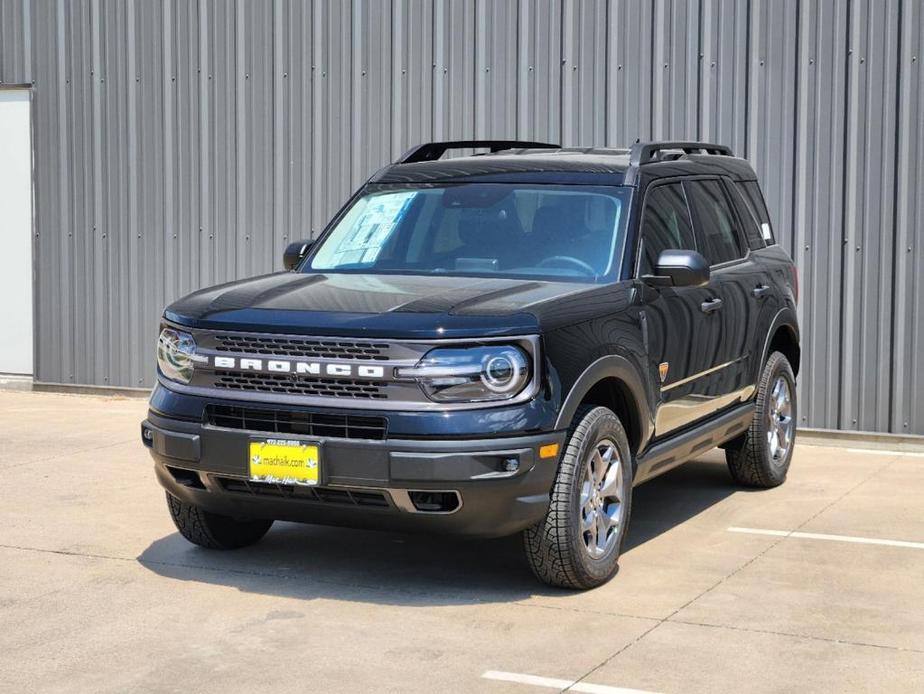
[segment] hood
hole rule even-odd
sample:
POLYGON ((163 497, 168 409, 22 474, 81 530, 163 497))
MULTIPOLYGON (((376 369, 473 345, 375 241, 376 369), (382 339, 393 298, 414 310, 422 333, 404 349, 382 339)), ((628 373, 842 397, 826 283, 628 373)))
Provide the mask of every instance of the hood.
POLYGON ((262 332, 284 332, 306 334, 420 338, 527 334, 538 331, 541 309, 553 300, 594 289, 595 285, 581 283, 510 279, 435 276, 297 273, 283 272, 230 283, 198 291, 172 304, 165 312, 167 320, 191 327, 262 332))

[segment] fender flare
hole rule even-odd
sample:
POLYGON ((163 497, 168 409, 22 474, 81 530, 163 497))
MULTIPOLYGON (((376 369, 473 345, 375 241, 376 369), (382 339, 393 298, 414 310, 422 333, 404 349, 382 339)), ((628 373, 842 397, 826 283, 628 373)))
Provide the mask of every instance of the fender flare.
POLYGON ((568 429, 581 402, 594 385, 607 378, 614 378, 624 383, 630 394, 638 416, 640 450, 651 435, 652 424, 649 403, 643 383, 637 368, 627 358, 617 355, 607 355, 596 360, 588 366, 576 380, 567 395, 560 409, 555 429, 568 429))
POLYGON ((758 373, 758 379, 760 373, 769 356, 770 343, 772 338, 776 333, 780 327, 788 327, 793 333, 801 356, 801 340, 797 317, 795 312, 791 306, 785 306, 779 310, 772 321, 769 329, 764 340, 762 351, 761 360, 757 365, 758 373))

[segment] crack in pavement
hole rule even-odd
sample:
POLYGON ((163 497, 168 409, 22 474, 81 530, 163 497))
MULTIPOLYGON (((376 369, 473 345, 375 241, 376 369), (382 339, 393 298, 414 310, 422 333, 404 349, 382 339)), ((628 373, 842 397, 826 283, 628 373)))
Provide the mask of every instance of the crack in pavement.
MULTIPOLYGON (((625 645, 575 680, 575 685, 582 682, 618 657, 621 654, 667 622, 684 623, 673 618, 692 604, 713 591, 750 566, 784 541, 787 537, 779 537, 756 555, 685 603, 647 630, 625 645)), ((841 501, 856 490, 899 460, 900 456, 895 456, 878 467, 872 472, 797 526, 793 531, 799 530, 841 501)), ((561 691, 569 691, 570 687, 561 691)), ((880 646, 885 649, 889 646, 880 646)))
MULTIPOLYGON (((160 566, 257 577, 291 580, 304 580, 305 576, 297 576, 287 573, 244 569, 229 567, 217 567, 181 562, 176 562, 67 550, 0 544, 0 549, 5 549, 75 557, 119 561, 129 563, 137 563, 143 566, 160 566)), ((307 579, 324 585, 353 588, 383 593, 391 592, 396 594, 426 597, 458 597, 457 593, 397 589, 384 587, 379 584, 369 584, 346 581, 337 581, 312 576, 307 579)), ((661 622, 659 617, 574 607, 566 607, 537 603, 530 603, 523 600, 514 600, 507 603, 511 606, 538 609, 562 611, 580 614, 590 614, 629 619, 661 622)), ((459 604, 474 602, 481 604, 487 604, 495 601, 473 598, 459 600, 459 604)))
POLYGON ((819 636, 766 629, 700 622, 672 618, 671 623, 699 627, 720 629, 803 639, 834 644, 881 649, 894 651, 924 654, 924 649, 920 649, 898 646, 840 639, 819 636))
MULTIPOLYGON (((311 581, 322 585, 349 588, 383 594, 404 595, 426 598, 450 598, 457 604, 462 605, 471 603, 490 604, 497 601, 489 599, 480 599, 476 596, 460 598, 458 592, 423 591, 411 588, 403 589, 349 581, 341 581, 323 578, 285 573, 228 567, 218 567, 179 562, 104 554, 69 550, 32 547, 0 543, 0 549, 23 551, 73 557, 117 561, 127 563, 137 563, 144 567, 158 566, 210 572, 220 574, 227 574, 265 578, 306 581, 311 581)), ((541 605, 531 605, 522 601, 510 600, 508 604, 524 607, 548 607, 541 605)), ((599 614, 598 610, 575 610, 573 611, 599 614)), ((634 616, 637 619, 654 619, 634 616)))
MULTIPOLYGON (((918 649, 747 627, 685 620, 678 616, 683 610, 720 587, 752 565, 784 541, 787 537, 779 537, 765 548, 664 617, 656 617, 528 602, 524 600, 512 600, 508 604, 523 608, 534 608, 581 613, 592 613, 621 618, 647 620, 655 623, 575 680, 574 684, 581 683, 667 622, 696 627, 787 637, 841 645, 914 653, 924 653, 918 649)), ((70 550, 41 548, 17 545, 0 544, 0 548, 19 551, 36 552, 55 555, 135 563, 145 566, 159 566, 224 574, 288 580, 305 580, 306 576, 267 570, 209 566, 191 563, 70 550)), ((331 586, 381 594, 408 595, 424 598, 454 598, 457 605, 491 603, 497 600, 482 600, 474 596, 460 598, 458 593, 409 589, 405 590, 371 584, 312 577, 306 579, 322 586, 331 586)), ((798 531, 844 500, 861 487, 901 460, 900 456, 894 456, 878 466, 862 479, 800 523, 792 531, 798 531)), ((89 450, 97 450, 124 444, 124 440, 89 450)), ((569 691, 573 685, 561 691, 569 691)))

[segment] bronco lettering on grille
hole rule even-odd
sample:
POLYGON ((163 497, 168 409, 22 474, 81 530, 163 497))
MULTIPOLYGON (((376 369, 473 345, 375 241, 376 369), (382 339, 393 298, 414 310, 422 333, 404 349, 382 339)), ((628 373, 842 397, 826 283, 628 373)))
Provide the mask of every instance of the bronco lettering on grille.
POLYGON ((364 364, 360 365, 273 359, 269 360, 250 358, 240 358, 224 356, 213 356, 211 359, 213 368, 222 369, 278 373, 290 373, 298 375, 327 376, 334 378, 358 378, 381 379, 385 377, 385 369, 381 366, 364 364))

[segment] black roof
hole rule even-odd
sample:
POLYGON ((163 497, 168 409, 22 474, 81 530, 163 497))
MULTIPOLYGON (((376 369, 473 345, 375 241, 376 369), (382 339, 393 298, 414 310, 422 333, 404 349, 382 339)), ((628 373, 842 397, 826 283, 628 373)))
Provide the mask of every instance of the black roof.
POLYGON ((484 181, 496 179, 513 180, 520 182, 548 182, 548 173, 565 174, 569 182, 581 182, 573 179, 580 179, 587 183, 602 182, 596 179, 605 178, 607 183, 612 184, 614 176, 621 182, 629 165, 629 150, 579 149, 520 149, 448 159, 394 164, 380 172, 373 180, 377 182, 406 182, 441 181, 461 178, 484 181))
POLYGON ((428 183, 454 181, 483 182, 550 183, 601 185, 635 184, 639 173, 658 177, 702 173, 723 174, 739 180, 752 180, 756 177, 748 162, 731 156, 731 150, 725 147, 700 143, 639 143, 631 149, 597 148, 565 148, 539 143, 527 143, 532 146, 448 159, 438 158, 448 149, 468 146, 513 145, 518 143, 507 141, 431 143, 413 148, 396 163, 384 168, 371 178, 370 183, 428 183), (698 153, 709 149, 716 153, 698 153))

